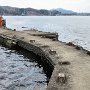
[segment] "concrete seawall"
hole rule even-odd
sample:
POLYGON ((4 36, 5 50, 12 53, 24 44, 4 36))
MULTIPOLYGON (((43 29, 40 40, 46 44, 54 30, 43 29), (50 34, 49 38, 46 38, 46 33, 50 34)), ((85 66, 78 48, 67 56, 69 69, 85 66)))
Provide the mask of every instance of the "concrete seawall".
POLYGON ((25 42, 21 40, 18 40, 18 44, 19 46, 24 48, 25 49, 29 51, 31 51, 37 55, 42 56, 40 57, 45 58, 49 61, 46 62, 52 67, 50 68, 54 68, 55 62, 53 62, 54 60, 52 62, 51 55, 49 55, 49 54, 46 50, 45 52, 45 48, 49 48, 48 47, 37 45, 39 44, 33 44, 25 42), (43 49, 43 47, 44 47, 44 48, 43 49))
MULTIPOLYGON (((29 51, 31 51, 37 55, 41 56, 42 58, 46 58, 46 61, 53 70, 52 75, 50 79, 49 83, 47 87, 47 90, 90 90, 90 76, 89 78, 90 72, 90 66, 89 68, 90 62, 90 55, 89 57, 90 52, 85 50, 78 46, 71 44, 73 43, 68 43, 67 45, 58 41, 58 34, 56 33, 51 33, 41 32, 33 30, 29 31, 23 31, 21 32, 9 30, 2 30, 0 33, 0 42, 7 45, 11 47, 17 45, 26 49, 29 51)), ((44 60, 43 62, 45 62, 44 60)))

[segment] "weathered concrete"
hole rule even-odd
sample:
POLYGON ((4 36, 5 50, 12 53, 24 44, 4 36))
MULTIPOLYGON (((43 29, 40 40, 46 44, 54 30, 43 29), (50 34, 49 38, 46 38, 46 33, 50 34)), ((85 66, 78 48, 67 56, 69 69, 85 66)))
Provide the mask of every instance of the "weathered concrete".
MULTIPOLYGON (((8 37, 12 39, 20 46, 30 51, 34 52, 34 53, 43 57, 47 58, 47 62, 54 68, 51 78, 48 85, 47 90, 90 90, 90 58, 89 54, 90 52, 82 49, 81 47, 71 44, 73 43, 68 43, 68 45, 67 45, 56 40, 57 41, 53 41, 53 39, 43 37, 43 39, 41 34, 45 35, 44 34, 43 32, 39 32, 34 30, 35 31, 24 31, 20 32, 8 30, 2 30, 1 32, 0 30, 1 35, 0 37, 1 39, 2 35, 6 37, 4 38, 8 37)), ((46 33, 45 36, 47 36, 46 33)))

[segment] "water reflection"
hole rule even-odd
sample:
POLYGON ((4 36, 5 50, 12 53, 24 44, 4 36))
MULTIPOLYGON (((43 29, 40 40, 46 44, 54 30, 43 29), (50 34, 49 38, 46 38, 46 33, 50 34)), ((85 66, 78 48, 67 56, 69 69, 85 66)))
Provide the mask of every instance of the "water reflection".
POLYGON ((37 58, 34 54, 30 53, 27 51, 21 50, 23 49, 18 49, 17 51, 15 50, 9 50, 9 49, 2 46, 0 46, 0 90, 45 90, 47 85, 47 77, 43 70, 43 69, 42 65, 40 65, 37 63, 38 59, 41 59, 39 58, 37 58))

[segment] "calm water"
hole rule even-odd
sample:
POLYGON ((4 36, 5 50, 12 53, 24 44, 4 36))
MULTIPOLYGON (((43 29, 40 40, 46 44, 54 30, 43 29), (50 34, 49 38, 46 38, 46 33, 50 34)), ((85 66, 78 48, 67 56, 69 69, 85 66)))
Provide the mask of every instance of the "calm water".
POLYGON ((8 16, 10 17, 6 16, 4 18, 6 19, 7 23, 7 27, 14 29, 15 27, 17 30, 21 30, 33 28, 44 31, 54 32, 58 32, 59 34, 59 40, 64 42, 68 42, 71 41, 76 44, 78 44, 82 46, 86 49, 90 51, 90 17, 88 16, 12 16, 14 17, 8 16), (26 28, 21 28, 23 27, 28 27, 26 28))
POLYGON ((27 51, 21 49, 15 50, 11 50, 2 46, 0 46, 0 90, 46 90, 47 82, 47 77, 43 70, 43 67, 39 64, 37 63, 38 59, 39 59, 41 58, 37 58, 34 54, 30 53, 27 51))

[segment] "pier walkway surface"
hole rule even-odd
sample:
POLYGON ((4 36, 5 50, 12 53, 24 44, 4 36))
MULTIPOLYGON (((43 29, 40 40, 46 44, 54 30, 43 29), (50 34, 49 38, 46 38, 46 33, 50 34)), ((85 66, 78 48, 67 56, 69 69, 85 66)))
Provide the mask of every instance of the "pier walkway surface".
POLYGON ((23 44, 27 43, 27 45, 32 45, 39 48, 36 52, 34 48, 30 50, 37 54, 42 56, 45 55, 54 68, 53 72, 48 85, 47 88, 47 90, 90 90, 90 56, 86 53, 90 53, 78 47, 66 45, 66 44, 61 42, 57 40, 51 39, 45 36, 47 34, 49 33, 46 33, 30 30, 32 31, 20 31, 4 30, 2 29, 0 32, 0 36, 3 36, 13 38, 17 40, 19 45, 24 48, 28 50, 29 50, 29 46, 27 49, 27 46, 23 45, 23 44), (40 53, 39 49, 43 50, 42 51, 42 53, 40 53), (44 36, 43 35, 44 34, 45 34, 44 36))

